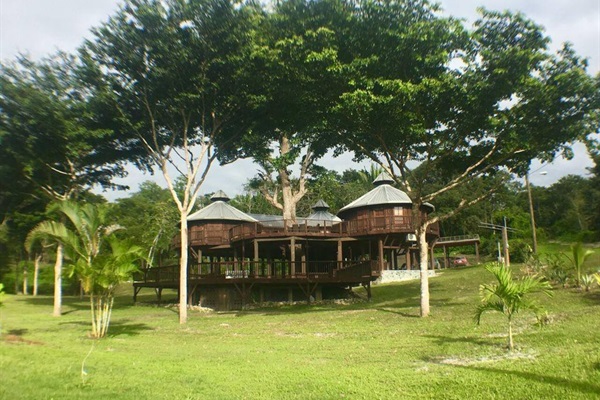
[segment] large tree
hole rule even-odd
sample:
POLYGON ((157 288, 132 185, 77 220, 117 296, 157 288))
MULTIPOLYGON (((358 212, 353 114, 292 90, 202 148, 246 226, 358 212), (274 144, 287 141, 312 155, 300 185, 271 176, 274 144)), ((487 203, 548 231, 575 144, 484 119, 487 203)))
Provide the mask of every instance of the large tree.
POLYGON ((358 158, 369 158, 379 163, 392 175, 413 201, 413 218, 420 248, 421 288, 421 316, 429 315, 428 250, 426 235, 428 227, 485 198, 489 191, 475 196, 467 192, 454 209, 425 219, 419 211, 423 203, 436 201, 439 196, 465 184, 475 177, 491 176, 502 169, 524 174, 532 158, 550 160, 560 152, 569 154, 568 144, 598 129, 597 122, 590 117, 598 107, 598 85, 585 71, 586 63, 566 45, 556 56, 547 52, 548 38, 544 36, 542 28, 520 14, 484 11, 472 31, 468 31, 456 20, 440 17, 438 7, 423 0, 395 2, 360 0, 353 19, 351 61, 347 65, 347 87, 336 106, 332 131, 338 134, 343 147, 354 151, 358 158), (443 184, 432 191, 427 190, 426 179, 433 171, 441 175, 443 184))
POLYGON ((250 126, 239 150, 241 155, 253 158, 260 166, 259 179, 261 192, 272 205, 281 211, 285 220, 295 222, 298 204, 308 191, 307 184, 315 162, 328 151, 331 137, 321 134, 323 122, 339 91, 335 89, 338 84, 331 71, 338 69, 338 45, 345 35, 345 17, 349 14, 348 7, 344 2, 336 0, 289 0, 276 3, 261 23, 249 68, 254 71, 255 80, 249 89, 257 100, 256 106, 251 115, 250 126))
MULTIPOLYGON (((90 128, 90 117, 85 91, 73 67, 76 62, 75 57, 60 53, 36 63, 26 57, 20 57, 15 62, 3 64, 0 69, 0 172, 0 211, 4 216, 6 226, 12 226, 19 213, 42 213, 47 203, 75 198, 95 185, 114 186, 111 179, 124 173, 120 163, 121 155, 114 145, 109 130, 90 128)), ((55 274, 54 315, 59 317, 61 309, 62 244, 58 244, 56 253, 55 274)), ((15 236, 14 228, 11 235, 15 236)))
MULTIPOLYGON (((245 110, 252 107, 253 100, 246 95, 251 76, 245 73, 253 37, 254 21, 260 16, 253 5, 238 4, 229 0, 132 0, 127 2, 106 23, 93 30, 94 38, 86 43, 81 52, 83 63, 82 73, 88 83, 96 104, 97 121, 100 126, 110 126, 120 136, 120 145, 131 150, 131 159, 140 166, 147 168, 157 167, 161 172, 178 210, 181 235, 180 281, 180 323, 187 321, 187 272, 188 250, 187 218, 194 206, 201 187, 211 166, 220 154, 219 149, 236 140, 245 127, 245 110), (183 175, 184 185, 182 192, 176 191, 173 173, 183 175), (234 129, 226 129, 233 121, 237 121, 234 129)), ((220 161, 231 161, 224 155, 220 161)))

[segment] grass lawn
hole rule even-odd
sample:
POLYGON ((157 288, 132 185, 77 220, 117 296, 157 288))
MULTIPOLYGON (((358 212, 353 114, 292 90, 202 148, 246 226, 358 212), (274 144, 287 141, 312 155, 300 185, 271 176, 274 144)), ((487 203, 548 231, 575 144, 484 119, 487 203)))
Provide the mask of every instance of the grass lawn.
MULTIPOLYGON (((373 301, 348 304, 298 305, 224 313, 203 313, 192 310, 188 325, 180 326, 174 309, 147 304, 131 306, 131 289, 125 288, 115 307, 109 337, 98 341, 86 338, 90 329, 88 302, 66 297, 63 317, 52 318, 52 299, 48 297, 7 296, 1 309, 2 337, 0 341, 0 399, 341 399, 583 399, 600 398, 600 288, 586 294, 573 289, 556 290, 553 298, 541 298, 550 314, 552 323, 543 328, 534 326, 535 319, 528 315, 518 317, 515 340, 517 350, 511 354, 506 352, 505 322, 501 315, 485 314, 482 326, 476 327, 471 317, 478 299, 478 285, 493 280, 481 267, 466 267, 443 271, 430 281, 432 314, 428 319, 418 318, 418 281, 376 286, 373 290, 373 301), (82 378, 82 363, 86 356, 85 373, 82 378)), ((146 288, 140 300, 153 301, 153 293, 146 288)))

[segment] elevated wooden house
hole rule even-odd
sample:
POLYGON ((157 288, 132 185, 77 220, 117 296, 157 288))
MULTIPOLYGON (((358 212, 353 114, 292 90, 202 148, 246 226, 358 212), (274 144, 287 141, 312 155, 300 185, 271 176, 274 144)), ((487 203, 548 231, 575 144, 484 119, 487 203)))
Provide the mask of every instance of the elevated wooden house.
MULTIPOLYGON (((307 217, 289 221, 274 215, 246 214, 228 204, 228 198, 221 190, 211 197, 212 203, 189 217, 189 240, 191 256, 188 268, 188 283, 191 302, 211 307, 231 309, 241 307, 250 302, 261 302, 266 300, 289 301, 300 299, 306 300, 338 297, 351 288, 362 284, 370 297, 370 284, 386 269, 399 269, 401 260, 410 269, 415 227, 411 200, 404 192, 391 186, 393 182, 385 173, 374 181, 375 188, 341 209, 337 216, 330 213, 328 205, 320 199, 313 207, 313 213, 307 217)), ((179 288, 178 266, 147 268, 134 284, 135 296, 143 286, 155 288, 159 296, 163 288, 179 288)), ((431 225, 427 239, 432 242, 439 236, 438 225, 431 225)), ((422 219, 435 209, 426 203, 419 211, 422 219)))

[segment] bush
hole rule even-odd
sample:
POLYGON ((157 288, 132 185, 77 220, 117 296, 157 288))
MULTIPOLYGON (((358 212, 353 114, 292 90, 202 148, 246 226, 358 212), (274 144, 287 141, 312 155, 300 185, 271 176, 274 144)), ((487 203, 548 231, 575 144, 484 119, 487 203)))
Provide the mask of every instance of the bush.
POLYGON ((519 239, 510 241, 510 256, 511 262, 519 263, 523 263, 527 261, 532 253, 532 250, 530 245, 524 241, 519 239))

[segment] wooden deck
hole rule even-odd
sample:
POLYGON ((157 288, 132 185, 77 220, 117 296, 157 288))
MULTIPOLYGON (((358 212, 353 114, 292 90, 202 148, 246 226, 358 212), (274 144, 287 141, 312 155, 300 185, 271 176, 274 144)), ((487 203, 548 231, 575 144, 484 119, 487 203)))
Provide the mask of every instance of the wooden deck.
MULTIPOLYGON (((324 289, 331 288, 349 288, 361 285, 366 288, 369 300, 371 296, 370 284, 380 276, 378 261, 346 262, 299 262, 295 263, 282 261, 268 263, 263 261, 203 263, 188 269, 188 298, 191 305, 195 297, 204 292, 226 287, 239 294, 240 304, 242 308, 251 302, 253 293, 262 299, 265 291, 271 288, 283 288, 289 290, 291 302, 292 290, 301 290, 306 301, 310 303, 313 293, 318 299, 324 289)), ((179 289, 179 265, 146 268, 134 277, 134 303, 141 288, 155 288, 157 295, 157 299, 160 304, 162 289, 179 289)))
MULTIPOLYGON (((204 263, 188 268, 188 284, 212 285, 219 284, 230 284, 243 282, 268 284, 273 283, 277 284, 298 282, 303 280, 326 283, 359 284, 377 279, 380 274, 378 261, 346 262, 339 263, 334 261, 306 262, 294 262, 278 261, 270 263, 262 261, 253 261, 233 262, 204 263)), ((146 268, 134 276, 134 287, 152 287, 179 288, 179 265, 146 268)))

